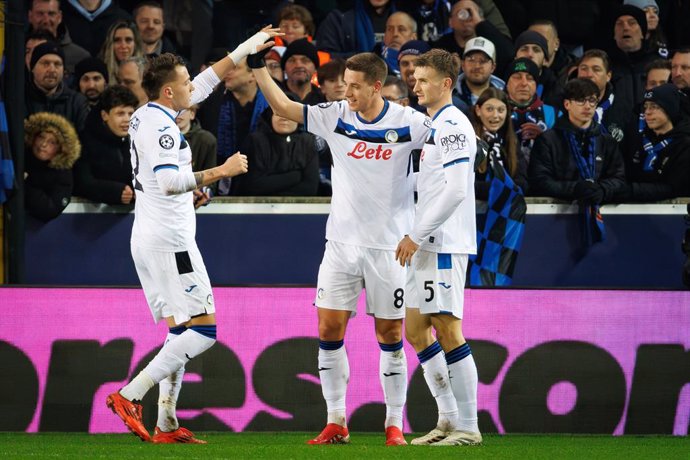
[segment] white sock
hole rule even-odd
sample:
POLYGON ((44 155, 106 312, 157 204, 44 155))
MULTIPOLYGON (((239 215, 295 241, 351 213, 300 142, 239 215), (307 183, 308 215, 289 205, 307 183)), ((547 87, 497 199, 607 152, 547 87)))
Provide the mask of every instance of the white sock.
POLYGON ((466 343, 446 354, 451 385, 457 404, 459 418, 458 423, 458 430, 475 433, 479 433, 477 410, 477 395, 478 377, 476 365, 470 350, 469 345, 466 343))
POLYGON ((402 430, 403 426, 403 409, 406 401, 407 385, 407 365, 402 340, 396 344, 383 344, 379 343, 381 349, 380 356, 380 380, 385 399, 386 407, 386 413, 385 428, 391 426, 395 426, 402 430))
POLYGON ((212 346, 215 342, 215 326, 192 326, 174 340, 167 343, 163 347, 150 363, 137 376, 119 392, 128 400, 142 400, 147 391, 154 385, 181 368, 191 359, 197 356, 212 346), (203 331, 213 329, 213 338, 196 331, 196 329, 203 331))
MULTIPOLYGON (((157 423, 157 427, 166 432, 174 431, 180 427, 176 415, 176 404, 181 387, 185 370, 184 365, 174 373, 159 382, 158 416, 157 423)), ((180 333, 170 333, 167 336, 165 344, 179 337, 180 333)), ((185 328, 183 326, 179 332, 184 332, 185 328)))
POLYGON ((457 429, 458 419, 458 410, 456 400, 451 387, 448 369, 444 356, 437 341, 425 350, 436 351, 432 357, 421 363, 424 373, 424 378, 437 404, 438 410, 438 417, 437 428, 446 431, 453 431, 457 429))
POLYGON ((342 341, 331 342, 327 341, 320 341, 320 345, 318 357, 318 364, 323 396, 326 402, 328 415, 327 423, 335 423, 342 426, 346 426, 346 392, 350 373, 349 364, 345 348, 342 341))

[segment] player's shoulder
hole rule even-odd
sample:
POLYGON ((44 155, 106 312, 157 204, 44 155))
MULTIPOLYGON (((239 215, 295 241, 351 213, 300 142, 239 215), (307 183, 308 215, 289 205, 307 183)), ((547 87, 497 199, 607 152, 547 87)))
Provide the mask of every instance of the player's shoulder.
POLYGON ((421 126, 427 129, 431 127, 431 119, 425 114, 409 106, 402 106, 398 104, 392 103, 389 108, 391 118, 396 117, 404 119, 406 123, 412 126, 414 125, 421 126))
POLYGON ((175 121, 175 116, 169 111, 157 105, 150 103, 148 103, 136 110, 132 116, 133 120, 136 117, 139 122, 139 129, 143 129, 149 132, 155 132, 171 134, 179 131, 175 121))
POLYGON ((460 131, 473 130, 471 123, 465 114, 459 109, 453 105, 447 105, 438 112, 434 117, 432 121, 433 125, 436 130, 449 130, 453 131, 455 130, 460 131))
POLYGON ((346 101, 331 101, 327 102, 323 102, 313 105, 306 105, 308 110, 323 111, 331 111, 344 112, 347 107, 346 101))

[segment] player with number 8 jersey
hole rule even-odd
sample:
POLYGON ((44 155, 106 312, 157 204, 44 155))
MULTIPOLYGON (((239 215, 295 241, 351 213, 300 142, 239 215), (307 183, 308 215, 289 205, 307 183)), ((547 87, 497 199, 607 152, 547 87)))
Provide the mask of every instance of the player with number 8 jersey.
POLYGON ((347 59, 344 79, 347 86, 345 101, 308 106, 290 100, 271 78, 258 54, 248 56, 248 65, 253 68, 259 86, 275 113, 303 124, 307 130, 324 138, 329 145, 333 157, 331 209, 327 224, 325 253, 319 271, 315 303, 319 322, 319 343, 318 366, 322 389, 327 407, 327 426, 310 444, 349 443, 345 402, 350 371, 343 340, 349 318, 355 314, 359 296, 366 285, 366 311, 375 318, 375 331, 380 349, 379 377, 386 403, 386 417, 384 424, 387 445, 406 445, 403 435, 403 411, 407 389, 407 367, 402 341, 402 319, 404 315, 404 298, 405 270, 396 263, 394 251, 399 238, 411 230, 414 212, 412 151, 421 148, 429 132, 430 120, 420 112, 384 100, 380 94, 387 72, 386 62, 372 53, 362 53, 347 59))

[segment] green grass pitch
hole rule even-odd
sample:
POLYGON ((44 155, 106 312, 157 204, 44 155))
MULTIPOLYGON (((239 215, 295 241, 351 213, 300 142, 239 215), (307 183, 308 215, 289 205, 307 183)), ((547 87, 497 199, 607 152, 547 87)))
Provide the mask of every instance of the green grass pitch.
MULTIPOLYGON (((303 443, 315 433, 227 433, 209 432, 196 435, 208 441, 208 445, 155 445, 141 442, 131 434, 95 435, 79 433, 0 433, 0 458, 127 458, 139 460, 148 458, 165 459, 256 459, 265 458, 285 460, 292 459, 400 459, 475 459, 655 459, 690 459, 690 440, 686 437, 656 436, 625 436, 621 437, 572 435, 485 435, 483 446, 437 448, 426 446, 385 447, 383 433, 352 433, 350 445, 326 446, 308 446, 303 443)), ((414 437, 406 435, 408 442, 414 437)))

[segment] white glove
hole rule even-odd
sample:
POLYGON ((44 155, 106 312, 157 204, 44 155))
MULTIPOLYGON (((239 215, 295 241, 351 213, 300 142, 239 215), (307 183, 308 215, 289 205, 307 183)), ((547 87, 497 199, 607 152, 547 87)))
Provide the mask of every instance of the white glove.
POLYGON ((251 37, 241 44, 234 50, 228 54, 235 64, 236 65, 243 59, 250 54, 256 53, 257 47, 265 43, 270 37, 268 33, 260 31, 256 33, 251 37))

